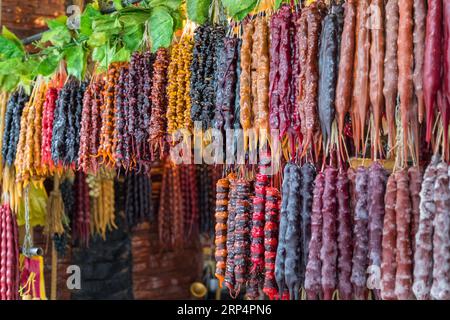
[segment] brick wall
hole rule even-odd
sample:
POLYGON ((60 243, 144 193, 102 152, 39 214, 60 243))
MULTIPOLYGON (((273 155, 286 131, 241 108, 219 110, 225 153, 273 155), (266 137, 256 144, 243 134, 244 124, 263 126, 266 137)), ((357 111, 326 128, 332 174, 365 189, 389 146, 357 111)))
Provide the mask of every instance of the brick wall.
POLYGON ((45 19, 55 17, 64 14, 66 2, 65 0, 29 0, 25 1, 9 0, 2 0, 1 24, 6 26, 19 36, 21 38, 28 36, 43 30, 45 27, 45 19))
POLYGON ((158 236, 155 227, 148 224, 142 224, 134 231, 132 239, 133 273, 133 277, 134 295, 135 299, 189 299, 190 295, 189 288, 192 282, 200 279, 202 268, 202 256, 200 244, 197 237, 193 237, 196 239, 186 243, 185 248, 180 248, 175 251, 162 251, 158 243, 158 236))

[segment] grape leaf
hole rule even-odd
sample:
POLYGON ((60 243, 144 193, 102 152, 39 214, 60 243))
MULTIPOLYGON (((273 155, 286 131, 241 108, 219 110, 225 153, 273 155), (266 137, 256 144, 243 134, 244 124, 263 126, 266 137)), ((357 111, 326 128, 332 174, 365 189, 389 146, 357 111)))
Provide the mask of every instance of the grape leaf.
POLYGON ((67 70, 69 75, 72 75, 78 79, 81 80, 83 76, 86 62, 85 59, 85 53, 81 45, 76 45, 78 46, 74 46, 66 48, 64 52, 64 56, 67 64, 67 70))
POLYGON ((46 56, 39 64, 37 69, 37 73, 46 76, 53 74, 58 66, 61 57, 59 53, 60 52, 55 51, 46 56))
POLYGON ((69 30, 66 25, 62 25, 53 28, 43 33, 41 41, 44 42, 50 41, 53 45, 58 46, 63 46, 71 41, 71 34, 69 30))
POLYGON ((155 7, 160 6, 164 6, 168 8, 173 11, 178 11, 179 8, 181 4, 181 0, 150 0, 146 2, 148 2, 148 6, 152 8, 155 7))
POLYGON ((238 1, 234 0, 222 0, 222 4, 224 7, 228 15, 236 19, 238 17, 240 18, 247 15, 249 13, 254 9, 258 1, 259 0, 242 0, 238 1))
POLYGON ((114 62, 125 62, 130 60, 131 54, 131 53, 127 48, 123 47, 115 53, 111 61, 111 63, 114 62))
POLYGON ((202 24, 206 22, 208 18, 209 10, 211 4, 211 0, 186 0, 187 14, 189 19, 199 24, 202 24))
POLYGON ((87 36, 89 36, 93 33, 92 25, 94 17, 100 16, 102 14, 97 10, 96 10, 92 4, 88 4, 80 18, 80 34, 87 36))
POLYGON ((154 7, 148 20, 149 28, 149 32, 151 44, 152 51, 155 52, 158 48, 162 47, 166 47, 170 46, 172 39, 173 32, 174 22, 172 17, 166 8, 162 6, 154 7))

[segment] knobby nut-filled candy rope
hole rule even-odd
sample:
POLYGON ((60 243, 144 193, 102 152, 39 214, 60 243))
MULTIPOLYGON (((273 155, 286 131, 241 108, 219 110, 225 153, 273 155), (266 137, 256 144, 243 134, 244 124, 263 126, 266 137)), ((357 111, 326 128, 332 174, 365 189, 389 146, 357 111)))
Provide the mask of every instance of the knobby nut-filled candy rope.
POLYGON ((101 118, 100 141, 98 152, 98 156, 102 157, 104 164, 108 166, 114 162, 113 139, 114 141, 113 133, 115 125, 114 120, 115 89, 119 76, 120 65, 117 63, 113 63, 108 68, 104 90, 104 102, 101 108, 101 118))
POLYGON ((216 265, 216 269, 215 276, 218 278, 220 287, 222 287, 225 275, 226 264, 227 256, 226 244, 227 236, 227 231, 228 207, 229 201, 228 197, 229 189, 229 181, 226 177, 218 181, 216 187, 216 209, 215 216, 216 220, 215 231, 215 244, 216 248, 215 253, 216 265))
POLYGON ((251 245, 250 249, 251 257, 251 265, 250 272, 249 287, 252 288, 251 292, 247 292, 251 299, 257 299, 259 295, 259 289, 263 287, 263 282, 264 278, 263 274, 264 268, 264 237, 265 215, 266 188, 268 187, 268 176, 259 173, 256 175, 255 186, 255 195, 253 198, 253 212, 252 217, 251 240, 251 245))
POLYGON ((101 111, 100 109, 103 104, 103 97, 102 92, 105 84, 102 79, 98 78, 91 83, 92 85, 91 120, 91 129, 90 134, 86 133, 89 137, 89 157, 90 169, 95 172, 97 172, 99 165, 99 160, 97 156, 100 142, 101 118, 101 111))
POLYGON ((164 150, 164 138, 167 122, 165 116, 167 105, 166 89, 167 83, 167 71, 169 63, 169 53, 167 48, 160 48, 157 52, 155 61, 153 67, 154 71, 153 74, 151 94, 152 109, 150 123, 150 133, 149 138, 151 154, 153 159, 159 159, 163 156, 164 150))
POLYGON ((264 283, 263 292, 272 300, 278 298, 278 294, 279 294, 275 277, 275 267, 277 250, 278 240, 279 224, 280 202, 280 193, 276 188, 268 187, 266 188, 265 209, 264 241, 264 283))
MULTIPOLYGON (((127 138, 126 131, 126 101, 126 80, 128 77, 128 65, 122 65, 119 70, 119 76, 118 80, 115 85, 114 98, 115 96, 114 107, 114 122, 113 141, 114 159, 118 168, 128 162, 125 157, 125 148, 127 144, 126 139, 127 138)), ((83 113, 84 115, 84 108, 83 113)))
POLYGON ((226 247, 227 255, 225 275, 225 284, 229 291, 231 295, 234 295, 236 282, 235 274, 234 270, 235 264, 235 228, 236 206, 237 200, 236 181, 236 177, 232 176, 230 178, 229 176, 230 184, 228 210, 227 228, 226 247))
POLYGON ((167 129, 169 134, 171 134, 178 128, 176 115, 177 113, 177 86, 178 68, 179 58, 180 60, 181 44, 176 42, 171 48, 170 57, 170 61, 168 69, 168 78, 167 95, 168 103, 166 115, 167 121, 167 129))
POLYGON ((87 173, 90 168, 89 138, 89 134, 91 129, 91 115, 92 93, 92 85, 89 85, 85 92, 83 100, 83 107, 81 119, 80 140, 79 144, 78 161, 78 168, 84 172, 87 173))
POLYGON ((10 96, 7 106, 5 117, 5 125, 3 135, 2 156, 4 163, 8 166, 12 166, 14 163, 16 155, 17 147, 19 140, 22 113, 29 98, 21 88, 10 96))

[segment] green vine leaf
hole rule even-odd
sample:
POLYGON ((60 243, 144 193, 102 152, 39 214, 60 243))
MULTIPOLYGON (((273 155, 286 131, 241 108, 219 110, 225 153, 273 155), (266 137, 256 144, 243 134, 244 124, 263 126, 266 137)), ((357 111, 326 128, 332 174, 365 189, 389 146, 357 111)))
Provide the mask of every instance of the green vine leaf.
POLYGON ((55 51, 45 57, 39 64, 37 69, 37 73, 40 74, 44 76, 48 76, 54 73, 58 66, 61 58, 61 55, 55 49, 55 51))
POLYGON ((86 61, 85 60, 85 53, 82 46, 74 46, 65 49, 64 54, 65 59, 67 64, 67 68, 68 74, 73 76, 80 80, 82 80, 85 68, 86 61))
POLYGON ((277 10, 280 8, 280 7, 283 1, 284 0, 276 0, 275 3, 275 7, 274 5, 276 11, 277 10))
POLYGON ((120 0, 113 0, 114 6, 114 7, 116 10, 120 10, 123 9, 122 1, 120 0))
POLYGON ((181 3, 181 0, 150 0, 146 2, 148 2, 148 6, 151 8, 157 7, 160 6, 164 6, 168 8, 173 11, 178 11, 180 7, 181 3))
POLYGON ((8 75, 0 75, 0 90, 8 92, 13 91, 18 84, 20 80, 20 77, 16 75, 12 74, 8 75))
POLYGON ((91 47, 98 47, 104 45, 107 41, 108 40, 105 32, 94 32, 92 34, 87 42, 87 44, 91 47))
POLYGON ((126 28, 137 25, 141 25, 142 24, 149 19, 151 11, 150 9, 139 9, 132 7, 128 8, 126 8, 122 10, 119 14, 119 20, 121 24, 122 22, 123 27, 126 28))
POLYGON ((53 45, 62 47, 63 46, 71 41, 71 35, 70 31, 67 27, 66 25, 61 25, 53 28, 43 33, 41 41, 44 42, 50 41, 53 45))
POLYGON ((112 35, 117 34, 120 32, 121 28, 120 21, 119 23, 118 15, 114 14, 110 14, 112 15, 104 15, 96 17, 93 21, 92 26, 94 32, 99 32, 103 31, 104 32, 108 35, 112 35))
POLYGON ((134 25, 136 26, 129 27, 124 30, 124 34, 122 38, 122 41, 126 49, 127 49, 132 52, 133 51, 137 50, 140 45, 142 41, 144 32, 144 28, 143 25, 134 25))
POLYGON ((62 26, 67 26, 67 16, 63 15, 54 19, 50 19, 46 21, 48 28, 52 30, 62 26))
POLYGON ((21 58, 16 58, 18 57, 14 58, 13 58, 2 61, 0 61, 0 75, 6 75, 18 73, 15 71, 17 70, 21 67, 22 63, 22 62, 21 58))
POLYGON ((107 46, 100 46, 102 47, 97 47, 93 49, 92 54, 92 59, 96 62, 101 62, 105 57, 107 49, 107 46))
POLYGON ((123 47, 115 53, 111 61, 111 63, 114 62, 125 62, 130 60, 131 54, 131 53, 127 48, 123 47))
POLYGON ((209 9, 211 5, 211 0, 186 0, 187 14, 188 18, 193 21, 199 24, 202 24, 206 22, 208 18, 209 9))
POLYGON ((0 35, 0 59, 7 59, 19 57, 23 57, 24 53, 20 48, 18 48, 14 42, 6 38, 2 35, 0 35))
POLYGON ((86 36, 90 36, 93 32, 92 25, 94 18, 100 16, 101 14, 92 4, 88 4, 80 18, 80 34, 86 36))
POLYGON ((2 33, 0 36, 0 58, 7 59, 17 57, 23 57, 25 54, 25 50, 23 45, 19 38, 5 26, 4 25, 2 29, 2 33))
POLYGON ((235 19, 236 20, 241 20, 251 12, 255 7, 258 1, 259 0, 242 0, 238 1, 234 0, 222 0, 222 4, 226 11, 228 15, 235 19))
POLYGON ((162 6, 158 6, 153 9, 150 17, 148 21, 149 27, 149 32, 151 44, 152 52, 156 52, 157 49, 161 47, 166 47, 170 46, 172 40, 174 24, 174 20, 166 8, 162 6))

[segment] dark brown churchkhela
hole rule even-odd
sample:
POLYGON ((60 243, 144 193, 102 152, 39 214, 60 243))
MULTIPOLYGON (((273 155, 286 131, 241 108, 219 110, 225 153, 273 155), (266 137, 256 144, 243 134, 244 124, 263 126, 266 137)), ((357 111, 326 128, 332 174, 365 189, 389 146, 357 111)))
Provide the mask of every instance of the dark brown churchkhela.
POLYGON ((168 50, 164 48, 160 48, 157 52, 155 61, 153 66, 154 72, 152 81, 151 98, 152 110, 151 108, 150 127, 149 140, 152 159, 160 159, 164 152, 164 138, 167 122, 165 115, 167 106, 167 100, 165 92, 167 84, 167 70, 169 63, 169 54, 168 50))
POLYGON ((223 41, 223 49, 219 54, 217 62, 217 68, 216 99, 214 123, 214 127, 219 130, 224 129, 231 129, 233 125, 235 94, 236 77, 237 49, 238 39, 226 37, 223 41))
POLYGON ((302 10, 301 14, 298 18, 296 22, 296 42, 297 58, 299 61, 298 89, 298 94, 296 98, 297 102, 296 108, 298 112, 300 119, 300 127, 303 140, 305 139, 307 134, 306 129, 305 101, 306 97, 306 68, 308 49, 308 33, 307 14, 307 10, 302 10))
POLYGON ((319 69, 317 60, 319 49, 319 43, 321 28, 321 20, 322 16, 318 2, 315 2, 306 9, 307 29, 308 38, 307 43, 307 47, 308 49, 306 59, 306 64, 304 67, 306 75, 305 80, 304 98, 303 103, 305 127, 306 131, 306 138, 304 144, 306 149, 313 141, 314 131, 318 125, 317 120, 317 105, 319 74, 319 69))
MULTIPOLYGON (((114 156, 117 167, 121 167, 126 159, 126 148, 128 144, 123 140, 128 136, 126 127, 127 123, 125 101, 126 103, 126 81, 128 77, 128 65, 125 65, 120 68, 119 75, 119 79, 116 85, 115 90, 114 119, 115 126, 113 134, 114 144, 114 156)), ((82 119, 82 132, 84 129, 85 124, 89 131, 89 124, 90 110, 84 110, 89 108, 85 107, 83 110, 83 116, 87 119, 85 123, 82 119)), ((85 104, 89 106, 90 102, 86 100, 93 98, 91 92, 91 97, 85 95, 85 103, 85 104)), ((81 160, 81 152, 83 144, 80 144, 80 156, 79 163, 81 160)), ((86 92, 91 91, 91 84, 86 92)))
POLYGON ((292 107, 292 101, 290 95, 290 80, 293 76, 292 69, 292 54, 290 34, 293 27, 291 9, 289 5, 285 4, 271 17, 270 24, 270 31, 271 35, 270 46, 269 101, 269 121, 271 129, 280 129, 280 137, 284 136, 290 126, 290 114, 292 107))
POLYGON ((289 133, 290 143, 290 147, 292 151, 295 147, 296 140, 300 142, 301 136, 301 129, 299 103, 299 91, 300 83, 299 78, 301 70, 301 66, 299 56, 299 39, 298 34, 299 26, 298 24, 300 20, 301 14, 301 10, 295 10, 292 15, 293 22, 290 29, 291 56, 291 60, 292 72, 290 80, 290 102, 291 106, 290 123, 289 133))

